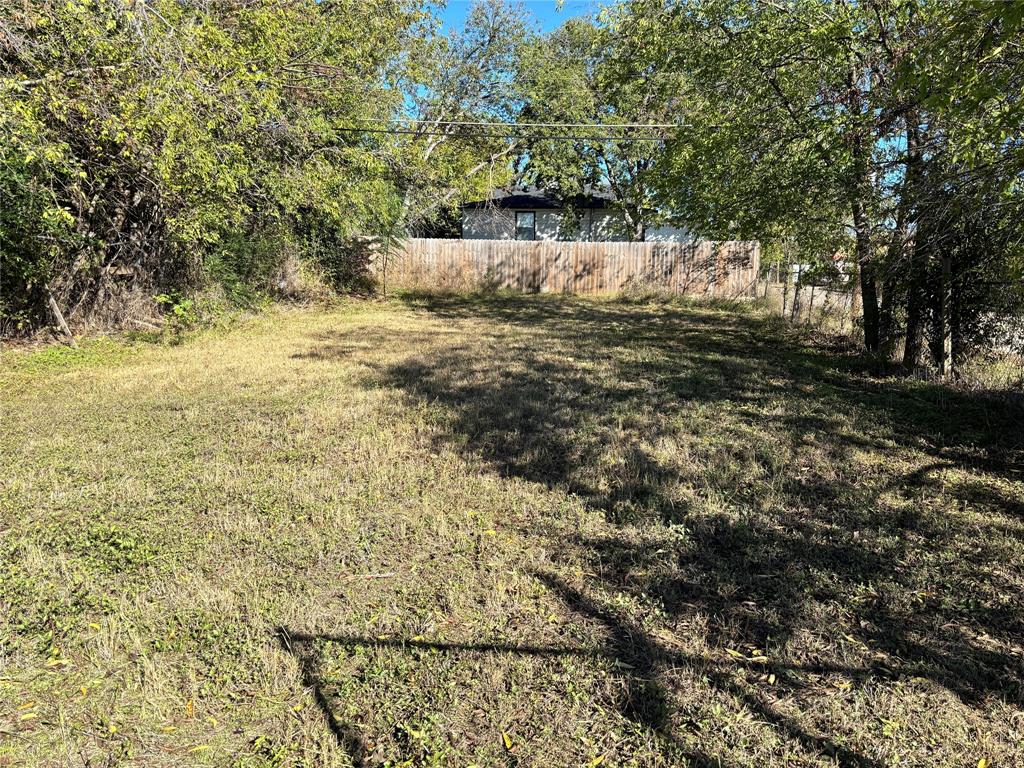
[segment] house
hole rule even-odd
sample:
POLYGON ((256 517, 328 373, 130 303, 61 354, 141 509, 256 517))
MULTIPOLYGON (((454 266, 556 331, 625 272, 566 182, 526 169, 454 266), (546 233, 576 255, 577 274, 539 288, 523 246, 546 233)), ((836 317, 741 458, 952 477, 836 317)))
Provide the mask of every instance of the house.
MULTIPOLYGON (((461 206, 462 239, 594 241, 627 241, 629 228, 622 213, 614 207, 612 194, 599 190, 589 191, 566 202, 558 200, 535 187, 494 190, 485 200, 466 203, 461 206)), ((644 232, 644 241, 685 242, 694 238, 684 230, 672 227, 651 227, 644 232)))

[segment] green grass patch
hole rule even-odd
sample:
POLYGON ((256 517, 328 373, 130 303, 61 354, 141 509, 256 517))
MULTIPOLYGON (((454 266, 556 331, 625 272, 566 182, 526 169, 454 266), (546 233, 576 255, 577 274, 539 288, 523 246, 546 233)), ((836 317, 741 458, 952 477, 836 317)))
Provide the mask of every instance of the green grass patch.
POLYGON ((0 392, 0 765, 433 766, 846 766, 1024 764, 1024 410, 1018 398, 895 378, 860 357, 817 346, 759 309, 638 297, 625 301, 546 296, 406 294, 392 301, 272 313, 173 345, 95 341, 81 348, 5 354, 0 392))
POLYGON ((36 374, 65 371, 71 368, 91 367, 109 365, 116 365, 123 362, 137 352, 137 347, 124 339, 107 337, 97 337, 82 341, 77 348, 58 344, 49 345, 31 350, 11 350, 0 353, 3 367, 9 372, 36 374))

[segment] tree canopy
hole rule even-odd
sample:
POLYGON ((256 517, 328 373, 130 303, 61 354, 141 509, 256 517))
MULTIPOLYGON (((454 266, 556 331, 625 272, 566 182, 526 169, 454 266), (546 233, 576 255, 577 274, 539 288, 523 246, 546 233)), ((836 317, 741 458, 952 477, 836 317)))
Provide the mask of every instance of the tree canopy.
POLYGON ((51 294, 79 322, 157 295, 213 287, 243 302, 273 286, 288 261, 317 270, 340 289, 353 289, 365 272, 358 238, 432 231, 462 202, 513 181, 534 183, 569 202, 591 187, 607 189, 636 240, 650 227, 669 221, 710 238, 751 238, 782 245, 802 263, 845 263, 861 297, 865 347, 882 355, 902 351, 908 368, 930 356, 941 366, 1008 331, 1024 305, 1023 2, 740 0, 624 0, 542 35, 519 8, 498 0, 474 3, 463 29, 448 33, 424 0, 305 0, 216 3, 0 0, 0 250, 0 320, 6 333, 42 322, 51 294), (509 125, 601 126, 599 131, 504 127, 509 125), (663 126, 652 141, 632 126, 663 126))
POLYGON ((478 173, 509 155, 505 143, 430 133, 429 121, 508 118, 513 110, 517 51, 524 30, 500 2, 477 5, 461 35, 447 38, 419 0, 297 0, 290 2, 185 4, 169 0, 124 3, 113 0, 75 0, 65 3, 0 1, 0 251, 0 321, 7 332, 39 322, 49 294, 56 294, 69 315, 80 322, 157 294, 214 285, 239 299, 272 283, 287 253, 321 269, 344 290, 360 275, 350 244, 353 237, 404 230, 435 201, 452 202, 482 180, 478 173), (390 131, 392 118, 420 118, 406 134, 390 131))
POLYGON ((905 365, 918 366, 926 340, 940 368, 999 333, 1012 335, 1022 307, 1024 255, 1022 111, 1022 2, 951 4, 910 0, 763 3, 744 0, 694 0, 676 3, 636 0, 616 6, 607 19, 609 34, 653 77, 666 72, 681 85, 673 95, 684 125, 665 146, 658 189, 660 203, 707 235, 784 239, 796 245, 803 261, 830 260, 845 255, 858 276, 867 349, 885 354, 902 344, 905 365))

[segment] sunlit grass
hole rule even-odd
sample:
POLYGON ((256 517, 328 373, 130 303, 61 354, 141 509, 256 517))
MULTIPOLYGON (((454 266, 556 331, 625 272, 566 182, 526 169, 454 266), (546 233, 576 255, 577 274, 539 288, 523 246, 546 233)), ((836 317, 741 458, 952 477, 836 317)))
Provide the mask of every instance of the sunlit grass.
POLYGON ((390 303, 356 303, 327 312, 281 312, 174 346, 96 342, 77 353, 52 350, 3 357, 0 509, 0 765, 488 765, 961 765, 1021 763, 1024 524, 1021 406, 1007 398, 953 391, 920 382, 879 378, 860 361, 810 348, 756 308, 558 298, 410 296, 390 303))

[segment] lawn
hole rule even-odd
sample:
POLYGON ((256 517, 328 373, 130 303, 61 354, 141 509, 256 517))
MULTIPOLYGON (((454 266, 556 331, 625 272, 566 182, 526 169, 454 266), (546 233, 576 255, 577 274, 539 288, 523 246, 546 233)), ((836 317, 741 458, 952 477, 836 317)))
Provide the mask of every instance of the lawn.
POLYGON ((113 341, 5 355, 0 363, 0 765, 265 766, 1024 766, 1024 411, 1019 400, 884 376, 852 354, 801 338, 758 310, 695 304, 634 304, 554 297, 406 298, 323 310, 280 311, 176 345, 113 341))

